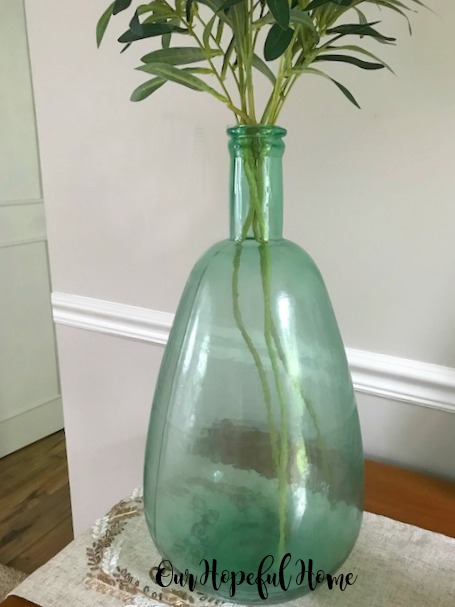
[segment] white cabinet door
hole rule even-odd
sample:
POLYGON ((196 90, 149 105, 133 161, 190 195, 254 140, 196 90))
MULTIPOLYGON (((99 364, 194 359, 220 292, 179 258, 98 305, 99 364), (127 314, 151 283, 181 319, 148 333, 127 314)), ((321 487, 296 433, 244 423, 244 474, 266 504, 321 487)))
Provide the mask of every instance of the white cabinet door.
POLYGON ((54 333, 50 301, 50 286, 44 208, 41 190, 39 160, 23 0, 0 0, 0 457, 5 455, 62 428, 63 421, 54 333))

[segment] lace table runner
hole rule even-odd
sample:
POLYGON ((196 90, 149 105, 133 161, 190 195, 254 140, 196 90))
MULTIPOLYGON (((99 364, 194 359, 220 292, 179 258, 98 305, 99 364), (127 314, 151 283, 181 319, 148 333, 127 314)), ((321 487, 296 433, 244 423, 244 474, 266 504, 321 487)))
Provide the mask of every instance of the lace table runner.
MULTIPOLYGON (((45 607, 153 607, 158 606, 191 607, 230 607, 229 604, 195 591, 175 585, 163 588, 156 583, 155 574, 161 559, 148 533, 144 516, 141 490, 136 490, 129 499, 120 502, 89 531, 82 535, 14 590, 14 594, 45 607)), ((315 592, 286 603, 287 607, 455 607, 455 539, 366 512, 359 538, 353 551, 340 570, 357 576, 355 583, 342 591, 336 586, 330 591, 325 583, 315 592)))

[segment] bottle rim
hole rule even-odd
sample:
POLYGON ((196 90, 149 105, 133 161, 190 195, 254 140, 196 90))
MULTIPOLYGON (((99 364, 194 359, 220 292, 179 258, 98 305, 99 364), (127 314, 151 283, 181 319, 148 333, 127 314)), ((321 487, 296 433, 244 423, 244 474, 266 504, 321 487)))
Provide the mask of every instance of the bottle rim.
POLYGON ((227 129, 227 133, 231 138, 235 139, 258 138, 282 138, 286 136, 287 130, 279 126, 271 125, 236 125, 227 129))

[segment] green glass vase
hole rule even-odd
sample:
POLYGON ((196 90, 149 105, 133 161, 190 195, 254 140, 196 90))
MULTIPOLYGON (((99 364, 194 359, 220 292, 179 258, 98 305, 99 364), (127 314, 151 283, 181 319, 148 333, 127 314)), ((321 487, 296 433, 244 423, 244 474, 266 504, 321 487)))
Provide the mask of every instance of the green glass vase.
MULTIPOLYGON (((358 415, 344 347, 324 282, 313 260, 298 246, 282 237, 282 161, 285 130, 278 127, 238 127, 229 129, 231 165, 230 238, 212 246, 195 265, 182 296, 161 365, 152 408, 145 459, 144 496, 147 525, 161 555, 172 563, 173 572, 189 572, 200 578, 209 566, 210 570, 255 573, 267 563, 271 581, 287 553, 286 577, 293 576, 288 588, 271 583, 266 592, 268 603, 283 602, 309 592, 308 566, 332 575, 348 557, 361 526, 363 502, 363 455, 358 415), (306 564, 307 576, 298 575, 302 562, 306 564)), ((251 604, 264 602, 255 583, 238 583, 233 597, 231 581, 214 585, 211 578, 195 589, 231 602, 251 604)))

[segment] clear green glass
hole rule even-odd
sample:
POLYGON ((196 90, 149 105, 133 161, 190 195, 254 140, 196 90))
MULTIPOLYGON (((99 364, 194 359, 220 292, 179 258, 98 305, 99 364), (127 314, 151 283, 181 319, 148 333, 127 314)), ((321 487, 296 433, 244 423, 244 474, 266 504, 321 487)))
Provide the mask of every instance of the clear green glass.
MULTIPOLYGON (((195 265, 180 302, 160 370, 151 415, 145 460, 144 493, 147 525, 161 555, 171 561, 175 571, 202 574, 201 559, 217 560, 217 570, 256 572, 264 556, 275 557, 268 574, 277 573, 281 557, 290 552, 292 562, 312 559, 314 571, 336 572, 349 554, 359 533, 363 504, 363 454, 357 410, 344 347, 325 285, 313 260, 299 246, 282 238, 282 163, 284 130, 277 127, 237 127, 229 129, 231 166, 230 238, 211 247, 195 265)), ((230 601, 250 604, 263 603, 256 586, 243 583, 231 597, 228 583, 215 592, 209 583, 198 589, 230 601)), ((297 584, 296 575, 288 590, 269 586, 267 603, 283 602, 309 592, 308 582, 297 584)))

